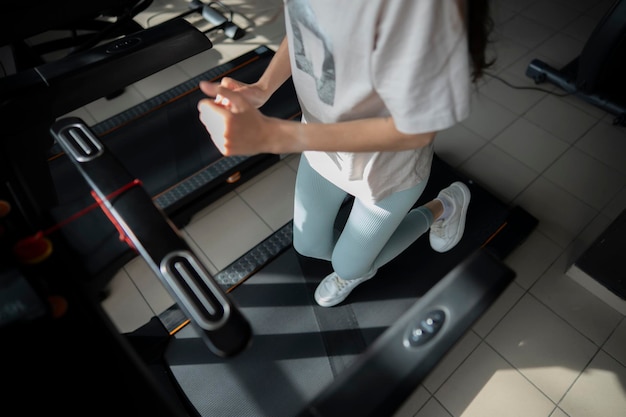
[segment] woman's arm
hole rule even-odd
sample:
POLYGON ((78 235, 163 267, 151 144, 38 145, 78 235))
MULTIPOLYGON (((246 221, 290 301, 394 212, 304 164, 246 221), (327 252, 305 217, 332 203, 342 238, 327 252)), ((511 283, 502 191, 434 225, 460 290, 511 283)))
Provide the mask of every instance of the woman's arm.
MULTIPOLYGON (((249 102, 254 106, 258 108, 262 106, 274 93, 291 75, 291 70, 287 38, 284 38, 261 77, 255 82, 250 84, 244 83, 229 77, 222 78, 221 85, 231 90, 237 91, 244 95, 249 102)), ((206 82, 200 82, 201 90, 206 82)))
POLYGON ((284 38, 267 68, 257 82, 250 84, 244 84, 230 78, 224 78, 220 84, 205 82, 200 82, 200 89, 212 99, 203 99, 198 104, 200 119, 207 129, 219 150, 225 155, 249 155, 261 153, 297 153, 307 150, 345 152, 399 151, 424 147, 431 143, 435 136, 435 132, 410 135, 399 132, 391 118, 372 118, 331 124, 309 123, 305 124, 266 116, 257 111, 291 75, 291 70, 287 38, 284 38))
POLYGON ((430 144, 434 139, 436 132, 431 132, 416 134, 406 134, 399 131, 391 117, 379 117, 327 124, 319 123, 302 123, 273 118, 267 118, 268 128, 262 140, 267 141, 269 150, 274 149, 273 153, 295 153, 307 150, 319 151, 354 152, 400 151, 424 147, 430 144))
POLYGON ((317 123, 303 123, 265 116, 242 94, 225 86, 212 83, 202 83, 201 88, 203 92, 214 99, 203 99, 198 104, 200 119, 207 129, 219 150, 225 155, 250 155, 260 153, 298 153, 306 150, 350 152, 397 151, 424 147, 431 143, 436 133, 406 134, 399 132, 391 118, 371 118, 345 122, 325 124, 317 123))
POLYGON ((282 41, 265 71, 255 85, 267 94, 267 100, 291 75, 291 68, 289 55, 288 42, 286 36, 282 41))

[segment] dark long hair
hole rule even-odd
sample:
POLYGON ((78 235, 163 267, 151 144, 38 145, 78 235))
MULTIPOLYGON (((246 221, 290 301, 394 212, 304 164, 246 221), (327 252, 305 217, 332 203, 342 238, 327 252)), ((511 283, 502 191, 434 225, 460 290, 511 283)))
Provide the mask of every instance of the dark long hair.
POLYGON ((472 81, 476 81, 482 77, 485 69, 493 65, 494 60, 487 61, 486 53, 486 49, 490 39, 490 35, 494 27, 494 22, 491 15, 490 0, 467 0, 468 41, 469 45, 469 50, 472 62, 472 81))

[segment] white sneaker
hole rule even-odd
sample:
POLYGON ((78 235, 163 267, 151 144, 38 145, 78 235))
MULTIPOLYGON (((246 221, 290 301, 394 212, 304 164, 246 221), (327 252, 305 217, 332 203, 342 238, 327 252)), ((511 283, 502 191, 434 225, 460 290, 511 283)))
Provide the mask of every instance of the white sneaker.
POLYGON ((439 192, 438 197, 445 198, 452 203, 453 209, 452 213, 445 219, 439 220, 434 222, 430 229, 429 238, 431 246, 436 252, 446 252, 453 248, 462 238, 464 231, 467 211, 471 196, 469 188, 461 182, 457 181, 439 192))
POLYGON ((344 300, 356 286, 369 279, 375 276, 377 270, 373 270, 366 275, 357 279, 345 280, 341 278, 334 272, 325 277, 320 283, 316 289, 315 294, 315 300, 320 306, 327 307, 333 306, 338 304, 344 300))

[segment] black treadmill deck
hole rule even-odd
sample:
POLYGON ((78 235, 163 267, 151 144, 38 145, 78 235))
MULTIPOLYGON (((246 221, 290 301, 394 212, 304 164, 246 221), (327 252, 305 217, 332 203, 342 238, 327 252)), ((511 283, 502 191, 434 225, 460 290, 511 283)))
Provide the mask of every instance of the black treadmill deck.
MULTIPOLYGON (((95 125, 90 128, 151 195, 155 204, 179 227, 186 225, 195 213, 280 160, 278 155, 264 154, 249 156, 224 157, 215 147, 197 115, 197 102, 204 96, 197 86, 201 80, 216 81, 227 75, 249 83, 258 78, 275 53, 264 45, 255 49, 232 60, 209 70, 154 97, 95 125)), ((91 210, 63 226, 61 232, 84 260, 86 268, 94 278, 96 288, 100 286, 136 254, 119 240, 117 231, 100 210, 91 210)), ((56 143, 50 151, 49 167, 53 177, 58 201, 51 211, 59 223, 94 204, 89 187, 56 143)), ((291 83, 287 81, 261 109, 263 113, 277 118, 299 120, 300 108, 291 83)))
MULTIPOLYGON (((439 189, 456 180, 462 180, 471 188, 472 196, 464 238, 453 250, 443 254, 435 252, 430 248, 427 237, 423 236, 397 258, 379 270, 377 277, 356 288, 345 302, 329 309, 317 306, 313 298, 315 287, 331 270, 328 263, 298 256, 291 246, 291 221, 216 275, 215 279, 233 298, 253 327, 253 341, 249 349, 235 358, 224 361, 211 354, 188 326, 184 326, 185 318, 174 306, 160 316, 161 320, 174 334, 165 353, 165 360, 176 382, 201 416, 294 416, 340 375, 409 309, 457 265, 481 248, 501 260, 524 240, 536 225, 536 220, 519 207, 508 207, 470 180, 457 173, 439 158, 435 158, 430 182, 417 205, 434 197, 439 189)), ((347 214, 348 204, 342 211, 347 214)))

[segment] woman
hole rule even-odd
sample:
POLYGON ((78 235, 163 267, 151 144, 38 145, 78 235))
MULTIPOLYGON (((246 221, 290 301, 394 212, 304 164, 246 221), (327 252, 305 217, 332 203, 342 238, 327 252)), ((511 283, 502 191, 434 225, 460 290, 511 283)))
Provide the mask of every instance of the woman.
POLYGON ((300 254, 330 261, 334 271, 317 286, 314 299, 322 306, 333 306, 343 301, 357 285, 375 276, 377 269, 393 259, 424 233, 428 232, 431 245, 438 253, 452 249, 463 236, 470 192, 462 182, 455 182, 438 194, 437 198, 420 207, 412 209, 427 184, 433 155, 433 142, 437 132, 452 126, 468 116, 472 82, 479 78, 487 65, 484 53, 490 26, 487 0, 466 2, 461 0, 369 0, 360 2, 329 0, 285 0, 286 36, 266 70, 257 82, 248 85, 226 77, 219 83, 200 82, 200 88, 209 98, 198 102, 199 116, 219 150, 225 155, 302 153, 295 189, 293 246, 300 254), (302 123, 267 117, 257 110, 290 76, 293 81, 302 110, 302 123), (354 196, 354 203, 342 233, 335 237, 335 218, 347 194, 354 196))

